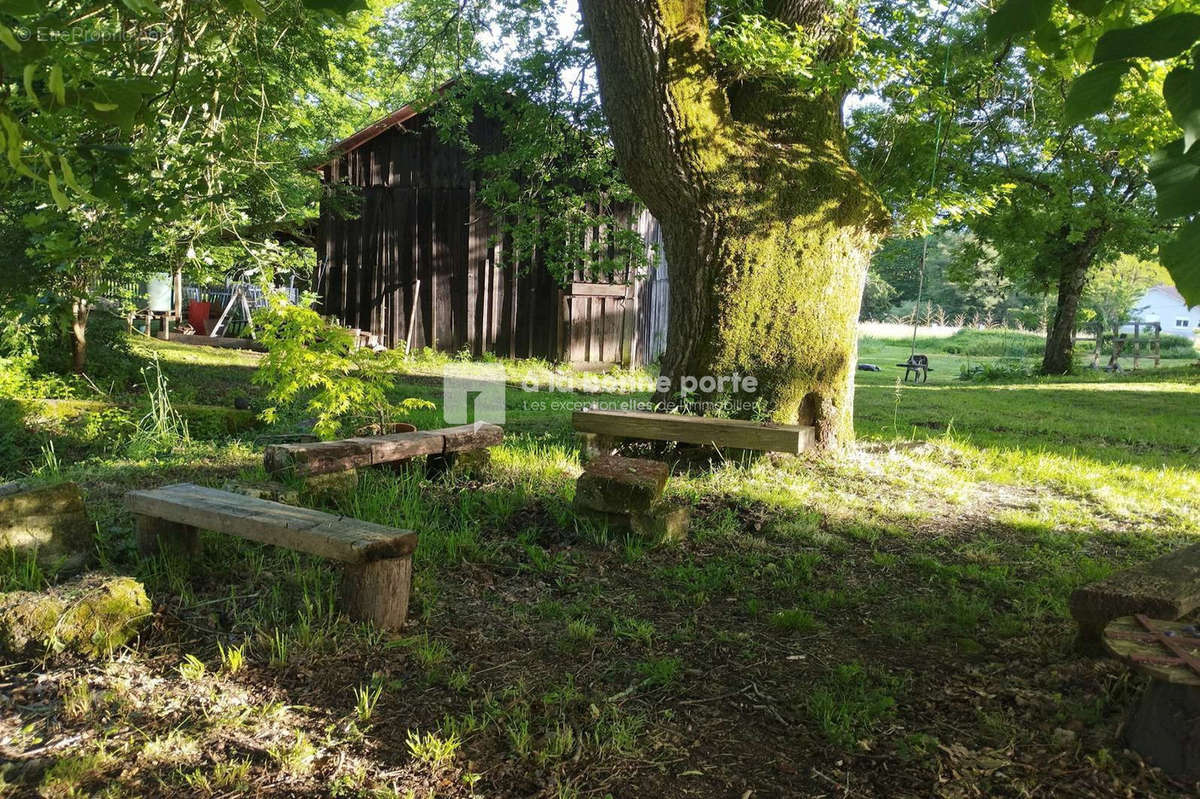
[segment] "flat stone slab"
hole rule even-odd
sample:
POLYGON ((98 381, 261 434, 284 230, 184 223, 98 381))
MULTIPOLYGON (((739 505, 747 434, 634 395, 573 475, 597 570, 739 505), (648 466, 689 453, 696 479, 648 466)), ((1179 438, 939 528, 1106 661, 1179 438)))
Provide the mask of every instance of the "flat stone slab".
POLYGON ((12 550, 20 555, 35 554, 42 568, 66 571, 77 571, 91 556, 93 548, 94 526, 86 514, 82 491, 76 483, 69 482, 29 489, 19 483, 0 487, 0 550, 12 550))
POLYGON ((670 470, 666 464, 650 460, 609 455, 602 455, 589 461, 576 484, 575 504, 578 509, 615 513, 627 513, 649 510, 662 495, 670 470))
POLYGON ((1071 614, 1079 624, 1081 644, 1090 649, 1099 649, 1104 629, 1110 621, 1119 617, 1140 614, 1163 620, 1176 620, 1200 606, 1200 544, 1196 544, 1113 574, 1101 581, 1079 588, 1072 592, 1069 602, 1071 614))

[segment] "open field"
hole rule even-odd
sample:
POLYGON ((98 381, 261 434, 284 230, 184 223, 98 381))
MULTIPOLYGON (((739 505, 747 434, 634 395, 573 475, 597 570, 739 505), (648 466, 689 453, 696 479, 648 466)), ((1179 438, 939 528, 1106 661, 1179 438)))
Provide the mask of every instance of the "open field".
MULTIPOLYGON (((1122 749, 1117 729, 1141 682, 1119 664, 1076 656, 1065 601, 1073 587, 1200 537, 1200 369, 1181 359, 1128 375, 959 382, 960 367, 994 359, 930 352, 935 371, 923 387, 896 383, 907 348, 867 338, 860 355, 884 371, 857 373, 857 447, 840 460, 763 459, 676 471, 667 492, 696 509, 688 541, 656 549, 577 520, 570 506, 579 465, 569 429, 569 407, 581 400, 621 399, 519 390, 523 377, 549 377, 539 363, 511 370, 506 441, 486 473, 430 483, 410 474, 371 473, 335 509, 354 517, 419 530, 410 626, 395 638, 347 621, 336 612, 335 571, 322 561, 209 534, 199 563, 136 560, 122 492, 184 480, 211 484, 262 477, 255 430, 230 433, 215 422, 169 455, 130 457, 120 410, 86 436, 82 425, 99 413, 34 418, 6 472, 81 481, 97 522, 100 565, 144 580, 156 608, 153 621, 136 645, 99 664, 64 659, 0 667, 0 740, 5 790, 12 795, 711 797, 871 796, 1188 795, 1122 749), (63 441, 49 459, 40 429, 63 441)), ((258 404, 260 390, 248 383, 259 355, 141 341, 135 346, 157 351, 180 402, 227 407, 240 395, 258 404)), ((402 393, 440 402, 440 360, 420 364, 402 393)), ((43 577, 11 563, 0 588, 38 587, 43 577)), ((441 426, 440 411, 422 411, 413 419, 420 428, 441 426)))

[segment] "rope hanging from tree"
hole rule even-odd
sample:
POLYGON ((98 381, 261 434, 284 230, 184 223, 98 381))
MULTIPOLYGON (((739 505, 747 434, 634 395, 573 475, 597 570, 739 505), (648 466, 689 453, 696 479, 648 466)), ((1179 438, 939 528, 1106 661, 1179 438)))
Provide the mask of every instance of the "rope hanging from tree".
MULTIPOLYGON (((919 318, 918 313, 923 294, 929 238, 927 231, 923 236, 921 255, 919 259, 919 278, 917 295, 913 313, 913 330, 910 345, 910 362, 915 355, 915 345, 919 324, 919 318)), ((943 129, 944 112, 939 112, 937 119, 935 130, 934 155, 929 184, 929 193, 932 193, 934 189, 943 142, 942 127, 943 129)), ((945 89, 948 79, 948 69, 950 57, 950 46, 948 43, 945 47, 945 54, 940 88, 945 89)))

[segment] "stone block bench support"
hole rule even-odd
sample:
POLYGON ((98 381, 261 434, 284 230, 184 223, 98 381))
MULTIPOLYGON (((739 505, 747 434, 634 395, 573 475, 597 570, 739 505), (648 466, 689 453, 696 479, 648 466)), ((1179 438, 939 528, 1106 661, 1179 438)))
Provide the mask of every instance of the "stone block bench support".
POLYGON ((669 467, 662 462, 609 455, 600 455, 588 461, 576 484, 575 508, 581 514, 656 542, 685 537, 690 510, 667 503, 661 498, 669 475, 669 467))
POLYGON ((151 490, 129 492, 125 504, 134 515, 140 552, 146 556, 167 550, 186 555, 196 553, 199 543, 197 530, 206 529, 322 557, 344 564, 342 602, 350 618, 369 621, 388 631, 402 628, 407 612, 411 578, 411 557, 417 542, 417 533, 312 510, 185 483, 151 490))

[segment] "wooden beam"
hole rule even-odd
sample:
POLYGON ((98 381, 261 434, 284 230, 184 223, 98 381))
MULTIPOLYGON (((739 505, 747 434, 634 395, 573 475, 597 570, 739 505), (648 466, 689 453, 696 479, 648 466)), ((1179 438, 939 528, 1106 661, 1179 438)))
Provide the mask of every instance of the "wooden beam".
POLYGON ((448 452, 485 448, 499 444, 503 436, 503 429, 496 425, 481 423, 437 430, 401 433, 370 437, 358 437, 325 442, 270 445, 264 451, 264 465, 268 473, 274 476, 310 476, 373 466, 405 460, 424 455, 438 455, 448 452))
POLYGON ((446 453, 481 449, 499 445, 503 438, 503 428, 497 425, 486 423, 475 423, 434 431, 441 433, 444 438, 443 452, 446 453))
POLYGON ((740 420, 718 419, 658 413, 590 409, 574 412, 572 420, 576 432, 595 434, 615 438, 668 441, 762 451, 773 451, 798 454, 812 447, 815 442, 815 432, 811 426, 800 426, 763 424, 740 420))
POLYGON ((359 564, 410 555, 416 547, 417 533, 303 508, 199 486, 183 483, 152 490, 129 492, 126 496, 126 505, 134 514, 170 522, 183 528, 207 529, 315 555, 346 563, 359 564))

